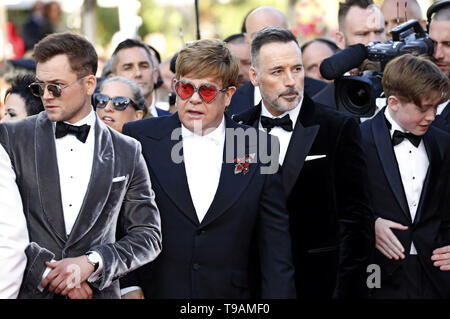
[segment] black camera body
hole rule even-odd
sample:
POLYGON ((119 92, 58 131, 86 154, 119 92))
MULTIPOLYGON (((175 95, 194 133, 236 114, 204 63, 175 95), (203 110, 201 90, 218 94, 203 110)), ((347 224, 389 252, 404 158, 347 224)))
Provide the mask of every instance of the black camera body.
MULTIPOLYGON (((434 47, 432 42, 417 20, 410 20, 389 31, 392 35, 393 40, 385 42, 372 42, 366 46, 367 53, 366 58, 370 61, 379 63, 369 63, 365 64, 375 65, 375 70, 365 70, 364 66, 358 76, 341 76, 335 80, 335 97, 337 109, 343 112, 360 117, 370 117, 374 115, 376 108, 376 99, 382 96, 383 91, 381 83, 382 74, 387 63, 395 57, 405 54, 409 54, 420 55, 425 54, 432 56, 434 47)), ((365 59, 358 61, 359 65, 363 63, 365 59)))

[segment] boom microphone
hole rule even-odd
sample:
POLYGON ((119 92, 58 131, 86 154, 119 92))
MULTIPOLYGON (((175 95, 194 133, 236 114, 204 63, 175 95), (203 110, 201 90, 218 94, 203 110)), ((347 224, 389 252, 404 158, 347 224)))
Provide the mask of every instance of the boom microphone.
POLYGON ((368 57, 366 46, 362 44, 354 44, 328 58, 323 60, 320 66, 320 73, 324 78, 329 80, 333 80, 340 77, 345 73, 350 70, 356 68, 361 65, 364 60, 368 57))

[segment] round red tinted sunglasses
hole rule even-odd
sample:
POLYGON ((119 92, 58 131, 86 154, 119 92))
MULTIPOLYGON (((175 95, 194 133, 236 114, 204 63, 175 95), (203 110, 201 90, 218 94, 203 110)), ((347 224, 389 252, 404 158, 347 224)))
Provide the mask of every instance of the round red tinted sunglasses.
POLYGON ((196 91, 202 100, 209 104, 214 101, 220 92, 225 92, 228 88, 219 89, 216 85, 212 84, 201 84, 198 88, 193 84, 189 82, 181 80, 176 81, 174 86, 176 94, 183 100, 190 98, 196 91))

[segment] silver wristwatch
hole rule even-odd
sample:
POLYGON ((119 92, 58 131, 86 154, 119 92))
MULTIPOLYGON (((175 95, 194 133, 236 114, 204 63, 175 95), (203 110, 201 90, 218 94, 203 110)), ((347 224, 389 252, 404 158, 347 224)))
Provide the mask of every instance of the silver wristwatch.
POLYGON ((96 258, 95 254, 91 251, 90 251, 86 253, 88 263, 89 263, 94 266, 94 273, 98 268, 99 264, 99 260, 96 258))

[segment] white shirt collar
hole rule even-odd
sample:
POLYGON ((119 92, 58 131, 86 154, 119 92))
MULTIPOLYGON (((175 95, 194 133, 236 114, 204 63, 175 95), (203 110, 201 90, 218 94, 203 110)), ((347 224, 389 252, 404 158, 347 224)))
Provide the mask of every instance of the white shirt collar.
POLYGON ((449 100, 446 101, 438 105, 436 115, 440 115, 443 111, 447 105, 449 101, 449 100))
POLYGON ((302 97, 297 106, 290 110, 278 116, 273 116, 267 109, 264 103, 264 101, 260 101, 262 105, 261 116, 271 117, 269 118, 280 118, 288 114, 293 123, 293 127, 295 127, 296 122, 299 115, 304 96, 302 92, 302 97))
POLYGON ((262 99, 260 91, 259 86, 255 86, 254 89, 254 105, 258 105, 262 99))
POLYGON ((156 100, 152 99, 152 103, 149 108, 148 110, 150 114, 154 117, 158 117, 158 115, 156 107, 155 101, 156 100))
POLYGON ((187 128, 181 123, 182 135, 183 139, 186 138, 193 138, 191 137, 199 138, 207 140, 211 140, 215 142, 222 142, 225 136, 225 117, 223 116, 221 122, 217 128, 205 135, 200 135, 196 134, 192 131, 187 128))
POLYGON ((391 125, 390 133, 392 138, 392 136, 395 130, 397 130, 403 132, 407 132, 397 124, 397 123, 392 117, 389 111, 389 106, 387 106, 385 110, 384 114, 386 118, 391 125))

